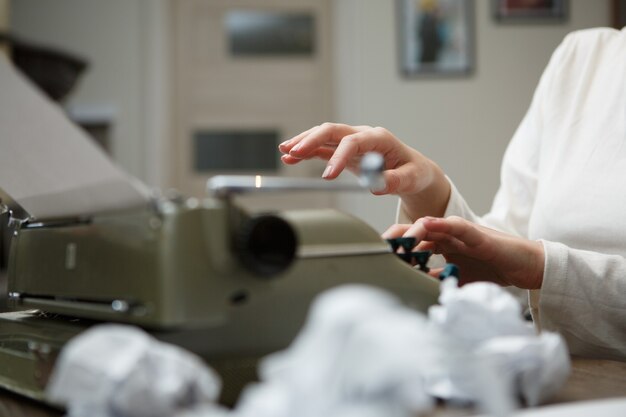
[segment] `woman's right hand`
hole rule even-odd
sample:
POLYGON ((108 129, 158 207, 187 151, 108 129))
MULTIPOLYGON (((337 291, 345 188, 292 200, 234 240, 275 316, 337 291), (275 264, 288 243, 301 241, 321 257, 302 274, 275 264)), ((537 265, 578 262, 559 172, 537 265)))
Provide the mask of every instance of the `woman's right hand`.
MULTIPOLYGON (((461 271, 461 284, 478 281, 490 281, 504 286, 511 285, 525 289, 540 289, 543 281, 545 257, 543 244, 539 241, 534 241, 505 233, 476 224, 457 216, 451 216, 446 218, 424 217, 411 224, 394 224, 381 236, 386 239, 401 237, 414 237, 418 243, 415 249, 421 251, 426 250, 443 255, 447 262, 451 262, 459 266, 461 271)), ((432 270, 431 275, 437 276, 439 270, 432 270)))
POLYGON ((283 153, 281 160, 286 164, 296 164, 304 160, 317 158, 328 161, 322 177, 326 179, 335 179, 345 168, 358 176, 360 159, 366 152, 378 152, 383 156, 385 163, 383 175, 387 187, 374 193, 378 195, 387 194, 395 194, 400 196, 409 215, 415 219, 428 215, 433 216, 442 216, 450 194, 450 185, 438 165, 414 149, 406 145, 384 127, 352 126, 343 124, 325 123, 314 127, 280 144, 278 149, 283 153))

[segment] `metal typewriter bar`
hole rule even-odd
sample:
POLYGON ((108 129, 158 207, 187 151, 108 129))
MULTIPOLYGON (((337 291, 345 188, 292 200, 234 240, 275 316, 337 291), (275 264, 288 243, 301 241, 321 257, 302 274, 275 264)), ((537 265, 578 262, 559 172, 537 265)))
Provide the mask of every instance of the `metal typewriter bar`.
POLYGON ((364 191, 364 189, 360 184, 334 183, 328 183, 322 180, 307 178, 289 178, 262 176, 258 175, 254 176, 219 175, 215 176, 208 180, 207 185, 207 189, 211 195, 218 197, 225 197, 236 194, 243 194, 255 192, 303 191, 364 191))
POLYGON ((226 198, 232 195, 257 192, 302 191, 351 191, 358 192, 383 189, 385 185, 382 173, 384 168, 384 160, 381 154, 371 152, 363 156, 361 163, 361 172, 358 183, 329 182, 321 179, 305 178, 292 178, 263 176, 259 175, 253 176, 221 175, 215 176, 207 181, 207 190, 209 194, 221 198, 226 198))

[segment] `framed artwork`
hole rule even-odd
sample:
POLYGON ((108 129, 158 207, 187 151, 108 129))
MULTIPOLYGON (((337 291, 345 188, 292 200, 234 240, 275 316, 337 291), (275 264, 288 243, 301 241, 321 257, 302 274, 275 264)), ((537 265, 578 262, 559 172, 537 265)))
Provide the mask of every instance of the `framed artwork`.
POLYGON ((612 7, 612 23, 613 27, 617 29, 621 29, 626 26, 626 0, 613 0, 612 7))
POLYGON ((473 0, 397 0, 400 68, 404 76, 450 76, 467 75, 472 72, 474 64, 474 41, 473 30, 474 8, 473 0))
POLYGON ((493 7, 496 20, 503 22, 564 22, 567 17, 568 0, 493 0, 493 7))
POLYGON ((231 55, 239 57, 297 56, 313 56, 315 49, 315 19, 313 13, 297 12, 277 12, 261 10, 240 10, 236 9, 228 12, 225 21, 228 42, 231 55))

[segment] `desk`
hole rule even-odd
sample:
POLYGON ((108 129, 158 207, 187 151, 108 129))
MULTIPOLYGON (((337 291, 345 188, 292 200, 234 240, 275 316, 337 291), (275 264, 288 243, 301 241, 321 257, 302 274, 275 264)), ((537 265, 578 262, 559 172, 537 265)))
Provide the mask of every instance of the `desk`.
MULTIPOLYGON (((626 362, 577 358, 572 358, 572 372, 566 384, 560 392, 547 403, 553 404, 618 397, 626 397, 626 362)), ((64 413, 2 390, 0 390, 0 416, 25 417, 62 417, 64 413)), ((475 414, 475 410, 467 409, 453 409, 441 406, 428 415, 431 417, 457 417, 475 414)))
POLYGON ((566 384, 560 392, 548 402, 550 404, 618 397, 626 397, 626 362, 577 358, 572 358, 572 372, 566 384))

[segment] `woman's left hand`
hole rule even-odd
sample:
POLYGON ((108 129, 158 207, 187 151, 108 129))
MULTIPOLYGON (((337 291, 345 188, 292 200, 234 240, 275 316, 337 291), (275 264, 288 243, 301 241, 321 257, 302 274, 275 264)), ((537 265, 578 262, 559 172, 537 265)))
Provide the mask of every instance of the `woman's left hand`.
MULTIPOLYGON (((416 250, 430 250, 434 253, 443 255, 447 261, 455 264, 460 268, 461 284, 477 281, 489 281, 504 285, 511 285, 526 289, 538 289, 542 286, 544 267, 544 250, 541 242, 520 238, 481 226, 459 217, 453 216, 446 218, 423 217, 412 224, 394 224, 383 234, 383 238, 414 237, 418 243, 416 250)), ((432 271, 432 275, 437 275, 439 271, 432 271)))

